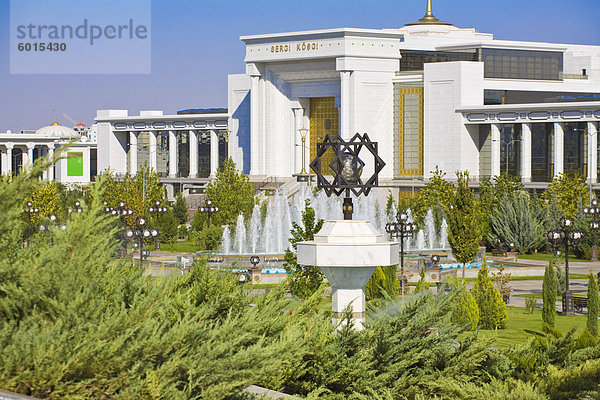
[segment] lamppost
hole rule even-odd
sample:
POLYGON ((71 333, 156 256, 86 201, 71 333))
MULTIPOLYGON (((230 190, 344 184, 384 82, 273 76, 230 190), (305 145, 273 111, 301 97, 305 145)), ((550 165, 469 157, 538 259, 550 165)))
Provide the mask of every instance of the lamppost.
MULTIPOLYGON (((165 213, 168 209, 165 207, 161 207, 161 202, 157 199, 154 206, 149 208, 149 212, 152 213, 156 213, 156 223, 157 229, 160 229, 159 224, 159 214, 165 213)), ((160 250, 160 240, 158 236, 157 235, 155 242, 155 250, 160 250)))
POLYGON ((250 258, 250 263, 252 264, 251 273, 250 273, 252 281, 260 282, 260 269, 257 268, 257 266, 260 261, 260 257, 253 254, 250 258))
POLYGON ((33 214, 35 214, 39 213, 39 209, 36 207, 34 207, 32 202, 28 201, 26 204, 26 208, 24 208, 23 212, 28 214, 28 230, 27 241, 27 245, 29 245, 29 237, 32 233, 32 229, 31 220, 33 214))
POLYGON ((306 138, 309 130, 303 127, 299 129, 300 135, 301 135, 302 147, 302 165, 301 174, 306 175, 307 173, 305 167, 305 148, 306 138))
POLYGON ((583 212, 591 217, 591 221, 589 222, 589 226, 592 234, 591 261, 598 261, 598 250, 596 242, 596 235, 600 227, 600 209, 598 206, 598 202, 595 198, 590 202, 590 207, 583 208, 583 212))
POLYGON ((33 207, 33 203, 30 201, 29 200, 26 204, 26 208, 22 211, 28 214, 28 221, 31 226, 31 218, 32 214, 35 214, 39 212, 39 210, 37 207, 33 207))
MULTIPOLYGON (((64 224, 59 224, 57 216, 55 214, 51 214, 47 217, 51 223, 52 224, 48 224, 42 223, 39 225, 39 229, 42 233, 43 232, 49 231, 52 227, 58 228, 63 231, 67 230, 66 229, 66 225, 64 224)), ((51 244, 53 244, 53 239, 51 236, 51 244)))
MULTIPOLYGON (((120 221, 121 225, 121 228, 124 232, 125 226, 125 218, 133 215, 133 210, 127 207, 126 201, 118 201, 118 208, 109 207, 107 202, 103 201, 104 208, 104 212, 109 215, 115 216, 119 216, 120 221)), ((121 245, 117 253, 118 257, 124 258, 127 252, 127 248, 125 239, 123 238, 121 241, 121 245)), ((73 210, 76 212, 81 212, 81 208, 79 208, 78 203, 80 202, 76 202, 76 208, 73 210)))
POLYGON ((205 202, 198 210, 202 213, 206 213, 208 217, 208 227, 210 227, 210 225, 211 215, 219 211, 218 207, 212 205, 212 200, 211 200, 207 198, 205 202))
POLYGON ((387 223, 385 227, 386 232, 392 236, 400 239, 400 249, 401 285, 401 293, 404 294, 404 239, 408 239, 412 237, 413 234, 416 229, 416 225, 413 223, 408 221, 408 215, 404 212, 399 212, 396 217, 396 222, 387 223))
POLYGON ((550 230, 548 233, 548 238, 552 244, 556 247, 564 244, 565 257, 566 288, 563 297, 563 313, 569 315, 574 313, 574 306, 573 295, 570 291, 569 278, 569 265, 568 261, 569 251, 569 246, 578 243, 583 237, 582 232, 574 228, 574 224, 572 219, 568 217, 562 217, 560 221, 560 229, 550 230))
POLYGON ((69 215, 73 212, 78 213, 80 213, 84 210, 82 210, 80 201, 75 201, 74 206, 74 208, 67 208, 67 211, 69 215))
POLYGON ((135 237, 139 238, 140 258, 140 265, 143 265, 143 261, 149 254, 149 252, 144 252, 143 245, 143 240, 150 238, 156 238, 158 235, 158 230, 145 228, 146 220, 144 217, 138 217, 136 221, 136 229, 128 229, 126 232, 126 237, 133 240, 135 237))
POLYGON ((516 142, 519 142, 523 140, 521 139, 512 139, 511 141, 504 144, 505 148, 505 155, 506 161, 505 172, 508 174, 509 159, 508 148, 511 145, 516 142))

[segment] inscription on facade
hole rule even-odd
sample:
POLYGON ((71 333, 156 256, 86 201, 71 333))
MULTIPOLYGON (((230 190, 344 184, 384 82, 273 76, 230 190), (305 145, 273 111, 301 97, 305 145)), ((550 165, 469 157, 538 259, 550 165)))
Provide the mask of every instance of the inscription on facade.
POLYGON ((270 46, 271 53, 281 53, 300 52, 304 52, 317 50, 320 46, 318 42, 300 42, 302 43, 290 44, 274 45, 270 46))

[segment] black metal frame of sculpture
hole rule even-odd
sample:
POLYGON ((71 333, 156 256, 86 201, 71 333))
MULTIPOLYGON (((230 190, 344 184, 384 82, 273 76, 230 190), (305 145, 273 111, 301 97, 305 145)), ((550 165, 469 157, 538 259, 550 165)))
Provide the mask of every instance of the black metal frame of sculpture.
POLYGON ((344 220, 352 220, 353 206, 350 191, 357 196, 362 194, 367 195, 373 187, 378 186, 378 174, 386 164, 378 155, 377 142, 372 142, 366 133, 362 135, 356 133, 348 142, 338 136, 332 138, 328 133, 322 142, 317 144, 316 158, 310 163, 310 168, 314 171, 317 177, 317 187, 324 190, 328 197, 332 194, 340 195, 345 192, 343 207, 344 220), (362 171, 365 164, 359 157, 360 152, 364 147, 373 157, 373 173, 365 182, 361 178, 362 171), (322 158, 329 149, 333 150, 334 156, 329 166, 334 173, 332 182, 321 172, 322 158))

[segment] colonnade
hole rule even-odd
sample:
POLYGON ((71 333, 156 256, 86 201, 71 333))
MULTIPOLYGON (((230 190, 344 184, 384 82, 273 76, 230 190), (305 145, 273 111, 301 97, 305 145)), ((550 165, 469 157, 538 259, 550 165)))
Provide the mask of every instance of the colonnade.
MULTIPOLYGON (((596 122, 588 121, 586 123, 585 135, 587 146, 586 162, 587 166, 587 174, 586 178, 588 182, 596 183, 598 176, 597 168, 598 166, 598 127, 596 122)), ((523 182, 530 182, 532 178, 532 126, 535 123, 521 123, 521 138, 520 165, 521 177, 523 182)), ((565 128, 566 122, 553 122, 553 141, 552 146, 553 152, 552 162, 554 167, 553 172, 553 178, 564 172, 564 156, 565 128)), ((491 175, 496 176, 500 175, 501 154, 501 131, 502 123, 492 123, 491 128, 491 175)))
MULTIPOLYGON (((215 177, 219 166, 219 129, 212 129, 208 130, 168 130, 168 146, 169 152, 168 161, 168 177, 173 178, 178 177, 178 140, 177 136, 179 132, 184 132, 188 133, 189 141, 189 173, 188 178, 194 178, 198 177, 198 155, 199 133, 208 131, 210 135, 210 177, 215 177)), ((138 167, 138 135, 143 132, 149 133, 149 167, 157 171, 157 136, 164 131, 154 130, 146 130, 144 131, 129 131, 129 159, 128 172, 133 175, 137 173, 138 167)))
MULTIPOLYGON (((53 156, 55 146, 55 142, 47 143, 37 143, 30 142, 26 143, 3 143, 4 150, 0 149, 0 165, 1 173, 11 175, 18 171, 13 171, 13 158, 15 149, 20 149, 22 152, 22 167, 24 168, 31 165, 34 160, 34 152, 36 148, 41 149, 46 148, 46 153, 43 155, 53 156)), ((54 180, 54 167, 50 166, 44 173, 43 179, 54 180)))

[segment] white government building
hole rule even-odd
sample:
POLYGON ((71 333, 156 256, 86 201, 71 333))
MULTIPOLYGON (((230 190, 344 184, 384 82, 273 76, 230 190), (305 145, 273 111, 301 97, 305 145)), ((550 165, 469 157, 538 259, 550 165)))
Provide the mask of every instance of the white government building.
POLYGON ((598 124, 600 120, 600 46, 495 40, 493 35, 439 21, 433 16, 429 0, 426 15, 416 22, 397 29, 362 29, 344 28, 244 36, 246 73, 228 76, 228 109, 184 110, 170 116, 158 111, 144 111, 132 117, 127 110, 98 110, 96 118, 98 141, 98 172, 109 168, 119 174, 134 173, 144 164, 158 170, 164 183, 176 191, 201 187, 213 176, 224 157, 231 156, 241 170, 256 182, 274 180, 284 182, 302 170, 302 128, 306 129, 305 168, 315 155, 316 145, 327 134, 350 138, 356 133, 368 133, 371 139, 379 143, 379 154, 387 164, 380 174, 380 185, 402 190, 424 184, 437 166, 453 179, 455 170, 467 170, 475 181, 499 175, 501 171, 520 176, 528 187, 543 187, 560 173, 579 172, 595 184, 598 176, 598 124))
POLYGON ((97 173, 96 126, 88 127, 81 123, 76 124, 73 128, 63 126, 56 122, 36 130, 16 132, 7 131, 0 134, 0 174, 16 175, 20 169, 29 165, 40 157, 52 156, 54 152, 74 139, 78 139, 76 143, 71 143, 69 148, 58 162, 43 173, 43 178, 56 181, 67 185, 85 185, 93 181, 97 173))

